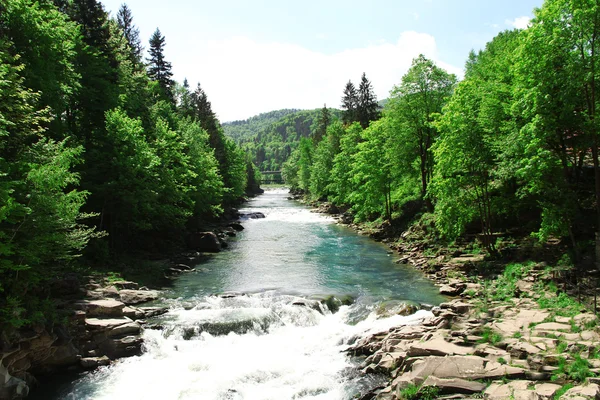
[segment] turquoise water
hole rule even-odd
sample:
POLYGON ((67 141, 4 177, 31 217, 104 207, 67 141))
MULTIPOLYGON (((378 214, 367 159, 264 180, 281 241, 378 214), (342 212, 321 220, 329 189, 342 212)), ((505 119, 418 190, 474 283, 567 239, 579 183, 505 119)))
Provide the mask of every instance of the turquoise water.
POLYGON ((335 222, 324 215, 312 213, 310 209, 296 202, 288 200, 286 190, 275 190, 253 199, 242 212, 260 211, 266 215, 266 219, 250 219, 243 222, 245 229, 239 236, 230 242, 230 250, 211 257, 210 262, 200 267, 203 272, 181 277, 176 283, 173 293, 178 297, 187 298, 226 291, 255 292, 271 289, 280 292, 305 296, 326 294, 351 295, 355 298, 369 297, 379 301, 383 299, 398 299, 429 303, 438 303, 443 300, 436 287, 419 272, 410 267, 393 263, 398 257, 388 253, 387 247, 366 237, 358 235, 352 230, 335 222))
POLYGON ((335 223, 331 218, 310 212, 308 208, 287 199, 286 190, 273 190, 252 200, 242 212, 263 212, 267 218, 242 220, 245 230, 230 242, 230 248, 196 267, 198 271, 182 275, 160 301, 171 308, 168 313, 150 322, 163 328, 144 330, 145 350, 143 355, 120 360, 109 366, 85 375, 62 388, 59 393, 47 398, 66 399, 195 399, 218 400, 352 399, 381 382, 383 378, 363 375, 357 367, 357 360, 350 359, 343 350, 362 337, 400 325, 419 323, 432 313, 422 310, 410 316, 393 315, 382 316, 377 312, 382 302, 396 300, 435 304, 444 300, 434 285, 412 268, 394 263, 395 258, 386 247, 335 223), (315 299, 324 299, 332 295, 341 298, 350 296, 354 303, 332 310, 315 299), (218 295, 225 292, 240 292, 234 296, 218 295))

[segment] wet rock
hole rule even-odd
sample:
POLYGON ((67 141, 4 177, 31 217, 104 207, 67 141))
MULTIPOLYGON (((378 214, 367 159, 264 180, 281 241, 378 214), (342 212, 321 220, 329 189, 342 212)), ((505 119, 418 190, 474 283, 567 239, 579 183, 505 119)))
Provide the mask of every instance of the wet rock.
POLYGON ((103 356, 101 357, 89 357, 83 358, 80 360, 80 364, 82 368, 90 370, 90 369, 94 369, 100 366, 110 365, 110 360, 107 356, 103 356))
POLYGON ((399 315, 406 316, 411 315, 417 312, 420 308, 419 304, 414 302, 394 300, 384 301, 386 302, 381 303, 377 310, 377 315, 383 317, 389 317, 395 315, 399 315))
POLYGON ((146 318, 148 318, 164 314, 168 312, 169 311, 168 307, 139 307, 140 310, 144 313, 146 318))
POLYGON ((198 232, 190 234, 189 239, 189 246, 193 249, 198 251, 209 252, 214 252, 212 253, 220 252, 222 247, 221 242, 216 234, 212 232, 198 232))
POLYGON ((141 325, 137 322, 130 322, 125 324, 117 326, 108 331, 107 334, 109 337, 113 337, 127 335, 138 335, 141 330, 141 325))
POLYGON ((231 223, 227 226, 239 232, 244 230, 244 226, 239 223, 231 223))
POLYGON ((252 212, 250 213, 243 213, 239 216, 242 218, 251 219, 259 219, 266 218, 265 214, 261 212, 252 212))

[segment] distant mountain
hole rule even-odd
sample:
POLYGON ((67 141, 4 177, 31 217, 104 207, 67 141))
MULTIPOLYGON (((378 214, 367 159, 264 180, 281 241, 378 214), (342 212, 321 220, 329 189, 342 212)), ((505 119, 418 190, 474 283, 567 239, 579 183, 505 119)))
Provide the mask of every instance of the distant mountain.
MULTIPOLYGON (((282 165, 297 146, 301 137, 310 137, 316 127, 322 109, 308 110, 283 109, 260 114, 243 121, 235 121, 222 124, 225 134, 232 139, 252 156, 254 162, 261 171, 274 170, 280 170, 282 165)), ((336 109, 329 109, 333 119, 341 118, 341 111, 336 109)))

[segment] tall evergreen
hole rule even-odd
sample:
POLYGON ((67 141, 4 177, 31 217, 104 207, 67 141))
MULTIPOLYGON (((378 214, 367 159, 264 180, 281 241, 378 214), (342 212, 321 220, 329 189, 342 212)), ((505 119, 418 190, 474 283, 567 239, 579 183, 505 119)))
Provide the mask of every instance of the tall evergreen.
POLYGON ((327 128, 331 122, 331 114, 325 103, 324 106, 321 110, 321 113, 317 122, 317 128, 313 135, 313 139, 315 144, 321 142, 322 138, 326 136, 327 132, 327 128))
POLYGON ((157 27, 150 40, 150 47, 149 52, 151 57, 146 60, 149 62, 148 71, 150 78, 158 83, 164 97, 172 102, 174 101, 173 91, 174 83, 171 70, 172 67, 170 62, 166 61, 164 55, 164 48, 166 44, 165 38, 157 27))
POLYGON ((358 94, 355 87, 353 83, 349 80, 346 85, 344 89, 344 94, 342 98, 342 103, 341 108, 344 110, 342 118, 343 122, 348 125, 357 120, 358 94))
POLYGON ((131 62, 141 62, 142 54, 143 49, 139 35, 139 30, 133 23, 133 16, 131 11, 126 4, 122 4, 117 14, 117 22, 123 33, 123 34, 129 45, 131 50, 131 62))
POLYGON ((379 108, 376 97, 371 82, 366 78, 366 74, 363 72, 358 91, 358 99, 357 114, 358 121, 365 130, 368 127, 370 122, 379 119, 379 108))

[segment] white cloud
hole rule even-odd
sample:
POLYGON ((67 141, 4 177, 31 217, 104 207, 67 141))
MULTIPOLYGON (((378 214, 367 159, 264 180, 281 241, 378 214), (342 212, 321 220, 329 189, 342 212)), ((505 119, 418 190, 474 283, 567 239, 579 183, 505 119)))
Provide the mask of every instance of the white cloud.
POLYGON ((525 29, 529 27, 531 19, 529 16, 520 16, 522 17, 518 17, 513 20, 505 20, 505 23, 508 25, 518 29, 525 29))
POLYGON ((348 49, 334 54, 323 54, 296 45, 283 43, 262 43, 243 37, 236 37, 223 40, 194 42, 194 50, 173 61, 176 78, 181 82, 186 76, 192 87, 199 81, 212 103, 213 109, 222 121, 244 119, 259 113, 284 108, 294 108, 309 109, 322 107, 325 102, 330 107, 339 107, 345 84, 350 78, 357 86, 363 71, 371 81, 379 99, 386 98, 394 84, 398 83, 411 64, 412 59, 422 53, 450 72, 462 75, 462 70, 437 60, 437 46, 433 36, 426 34, 409 31, 401 34, 396 43, 376 43, 363 48, 348 49))

